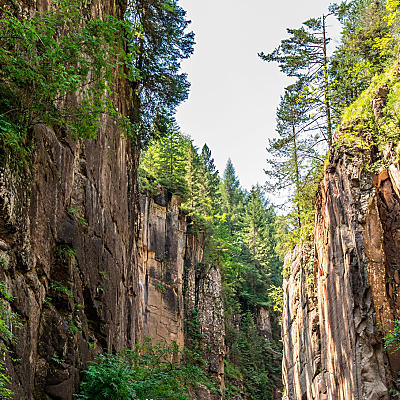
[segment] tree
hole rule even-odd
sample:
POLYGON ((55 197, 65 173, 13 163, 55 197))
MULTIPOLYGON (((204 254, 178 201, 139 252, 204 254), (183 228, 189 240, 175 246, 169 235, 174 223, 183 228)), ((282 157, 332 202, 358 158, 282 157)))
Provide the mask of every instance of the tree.
POLYGON ((304 89, 302 97, 306 103, 310 104, 312 102, 316 105, 314 112, 309 114, 310 122, 309 129, 313 126, 315 131, 323 129, 329 147, 332 139, 332 130, 329 91, 330 93, 327 70, 327 64, 326 45, 329 39, 326 39, 325 22, 326 15, 320 19, 310 19, 303 23, 302 27, 298 29, 287 29, 290 37, 281 41, 281 45, 269 54, 259 53, 259 56, 264 60, 269 62, 273 61, 278 62, 280 69, 290 77, 296 77, 304 89), (320 121, 323 118, 327 121, 324 126, 320 121))
POLYGON ((198 150, 192 145, 188 152, 187 161, 187 182, 190 189, 187 204, 189 201, 189 208, 199 216, 210 219, 215 211, 219 210, 220 197, 219 188, 220 179, 218 173, 215 168, 214 161, 211 156, 211 151, 205 143, 200 154, 198 154, 198 150))
POLYGON ((268 191, 290 191, 289 199, 293 202, 295 207, 297 228, 301 228, 302 222, 302 210, 300 205, 300 201, 303 191, 303 181, 309 177, 311 171, 322 161, 322 157, 318 153, 322 150, 318 147, 323 140, 319 135, 311 136, 308 131, 309 120, 307 114, 310 107, 301 97, 303 92, 302 84, 300 81, 286 88, 277 111, 277 126, 276 130, 279 135, 278 138, 270 140, 267 150, 270 155, 267 167, 265 171, 269 179, 266 184, 268 191))
POLYGON ((186 29, 189 23, 185 18, 186 12, 177 4, 177 0, 129 0, 128 5, 127 19, 137 26, 139 32, 130 38, 130 48, 137 52, 137 56, 133 60, 136 73, 132 82, 133 100, 131 115, 131 119, 141 142, 146 142, 152 134, 156 135, 168 131, 168 126, 178 104, 187 98, 189 87, 186 75, 179 72, 181 60, 189 57, 193 53, 194 36, 192 32, 187 33, 186 29))
POLYGON ((139 177, 145 189, 156 190, 162 186, 186 199, 188 189, 186 177, 186 164, 187 150, 191 145, 190 140, 182 135, 175 126, 170 126, 168 133, 164 136, 153 140, 146 151, 141 154, 141 159, 139 171, 139 177))
POLYGON ((222 211, 228 214, 229 221, 231 234, 238 230, 241 218, 241 211, 243 211, 244 199, 244 194, 240 187, 240 184, 238 179, 233 165, 231 159, 228 159, 224 173, 222 182, 220 186, 221 190, 222 204, 222 211))
MULTIPOLYGON (((61 0, 52 3, 47 11, 33 14, 25 18, 10 12, 5 5, 0 10, 0 161, 19 165, 28 160, 33 138, 33 128, 39 124, 50 124, 60 136, 68 136, 74 139, 93 139, 97 137, 104 113, 125 126, 126 120, 113 102, 116 93, 115 89, 120 70, 124 68, 131 69, 131 63, 127 62, 128 56, 124 51, 124 30, 134 32, 135 28, 115 18, 105 15, 100 19, 90 17, 81 2, 74 0, 61 0), (74 102, 69 98, 74 95, 74 102)), ((134 57, 135 53, 133 48, 130 56, 134 57)), ((131 132, 126 128, 125 133, 131 132)))
POLYGON ((207 145, 208 144, 204 144, 200 155, 200 159, 202 164, 203 180, 205 177, 206 185, 206 196, 210 199, 211 203, 211 209, 215 211, 220 210, 220 201, 221 203, 219 188, 220 178, 215 166, 214 159, 212 158, 211 151, 207 145))
POLYGON ((334 122, 339 123, 341 115, 345 107, 349 106, 369 85, 373 77, 378 73, 382 72, 384 68, 395 56, 395 35, 391 28, 396 32, 395 22, 396 18, 391 22, 392 17, 396 15, 397 6, 392 7, 394 3, 390 1, 385 5, 383 1, 369 0, 354 0, 339 5, 335 4, 330 7, 331 11, 336 15, 343 26, 341 43, 332 56, 329 69, 329 73, 331 77, 331 96, 334 114, 334 122))

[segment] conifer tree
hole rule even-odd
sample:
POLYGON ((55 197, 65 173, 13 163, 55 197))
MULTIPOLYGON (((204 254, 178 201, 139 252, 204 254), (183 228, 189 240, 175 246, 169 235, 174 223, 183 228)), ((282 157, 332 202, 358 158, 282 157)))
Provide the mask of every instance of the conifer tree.
POLYGON ((299 85, 303 87, 303 91, 301 99, 308 104, 315 103, 314 111, 309 113, 309 123, 308 128, 318 131, 322 130, 328 144, 330 146, 332 138, 331 107, 329 98, 330 92, 327 70, 327 60, 326 45, 329 40, 326 38, 325 23, 326 15, 319 19, 314 18, 306 21, 300 29, 287 29, 290 37, 281 41, 281 44, 272 53, 266 54, 262 52, 258 54, 262 59, 269 62, 273 61, 278 62, 281 71, 291 77, 295 77, 299 80, 299 85))
POLYGON ((317 135, 313 136, 308 132, 308 114, 309 107, 307 103, 301 100, 302 90, 301 82, 298 82, 286 88, 284 95, 281 100, 277 113, 277 126, 276 130, 279 135, 278 138, 270 140, 268 150, 269 155, 267 167, 265 171, 268 177, 266 185, 267 189, 271 192, 280 192, 284 190, 290 193, 289 199, 294 203, 296 215, 296 224, 299 229, 302 224, 301 198, 303 194, 303 181, 309 177, 309 172, 316 168, 320 164, 322 160, 318 152, 319 146, 323 139, 317 135))
POLYGON ((187 195, 188 188, 186 178, 186 165, 187 149, 190 141, 187 138, 180 134, 176 127, 170 127, 169 131, 167 135, 152 142, 145 153, 144 151, 141 156, 139 175, 142 180, 152 181, 152 187, 162 186, 183 197, 187 195))
POLYGON ((136 25, 139 31, 135 36, 130 38, 130 47, 138 53, 134 60, 135 74, 132 85, 133 99, 131 114, 131 119, 135 127, 140 140, 145 141, 153 134, 165 133, 177 105, 187 98, 189 87, 186 74, 179 72, 181 60, 189 57, 193 53, 194 33, 185 31, 189 23, 185 18, 186 12, 178 5, 177 0, 128 0, 128 6, 127 19, 136 25))
POLYGON ((240 184, 238 179, 233 165, 231 159, 228 159, 224 173, 222 182, 220 186, 221 190, 222 204, 222 211, 227 213, 229 220, 231 235, 239 228, 241 217, 241 211, 243 211, 243 196, 244 194, 240 188, 240 184))
POLYGON ((212 158, 211 151, 207 145, 208 144, 204 144, 200 156, 200 158, 204 175, 203 176, 206 185, 205 190, 206 190, 205 195, 210 199, 211 203, 211 209, 215 211, 220 209, 221 197, 219 189, 220 178, 215 166, 214 159, 212 158))

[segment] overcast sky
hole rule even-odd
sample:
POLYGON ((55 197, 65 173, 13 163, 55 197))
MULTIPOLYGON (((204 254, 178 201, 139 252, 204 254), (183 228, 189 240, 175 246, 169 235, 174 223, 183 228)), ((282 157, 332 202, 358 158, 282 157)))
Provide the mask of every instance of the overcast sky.
MULTIPOLYGON (((265 181, 264 171, 268 139, 275 134, 275 113, 283 90, 289 83, 276 64, 263 62, 257 55, 258 51, 271 52, 287 34, 286 27, 298 28, 302 22, 312 17, 318 17, 327 12, 330 0, 180 0, 180 4, 187 12, 188 19, 192 20, 191 29, 195 32, 196 40, 195 52, 190 60, 184 62, 183 70, 188 73, 191 88, 189 99, 178 108, 177 121, 183 133, 191 136, 198 147, 208 143, 221 175, 230 156, 242 186, 249 189, 258 182, 262 185, 265 181)), ((331 26, 334 22, 332 17, 327 29, 337 32, 337 27, 331 26)))

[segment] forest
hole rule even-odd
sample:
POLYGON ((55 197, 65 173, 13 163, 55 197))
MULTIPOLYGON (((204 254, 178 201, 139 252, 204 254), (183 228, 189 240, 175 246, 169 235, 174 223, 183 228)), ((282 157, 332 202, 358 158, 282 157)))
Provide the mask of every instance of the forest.
MULTIPOLYGON (((335 153, 352 154, 355 148, 364 154, 374 154, 362 169, 377 177, 399 161, 400 87, 399 44, 400 36, 400 0, 350 0, 331 5, 323 16, 313 15, 300 26, 288 28, 286 37, 271 51, 260 49, 259 58, 268 63, 275 63, 292 83, 283 90, 276 114, 275 137, 266 142, 265 182, 244 190, 235 169, 235 162, 229 159, 223 172, 217 170, 212 151, 207 144, 198 149, 188 131, 183 133, 175 118, 177 106, 188 99, 190 83, 180 64, 195 52, 195 35, 178 0, 128 0, 125 7, 112 5, 99 13, 90 1, 60 0, 49 2, 49 7, 28 12, 29 4, 12 0, 0 6, 0 175, 14 177, 0 180, 0 288, 0 399, 145 399, 149 398, 198 399, 192 395, 199 384, 207 388, 212 399, 243 400, 292 399, 282 384, 284 285, 291 277, 291 268, 285 257, 315 239, 318 191, 335 153), (90 175, 82 156, 94 142, 114 164, 105 168, 99 179, 109 179, 115 165, 126 164, 127 193, 120 197, 134 207, 129 213, 129 230, 134 231, 137 201, 140 194, 152 199, 165 192, 180 199, 179 212, 187 225, 188 233, 204 239, 201 266, 217 266, 221 274, 224 332, 223 385, 207 372, 202 327, 196 318, 184 321, 185 346, 170 342, 133 339, 134 345, 101 345, 84 337, 80 313, 92 313, 107 293, 108 265, 97 273, 105 283, 81 293, 96 292, 95 302, 89 303, 89 294, 79 295, 72 278, 53 280, 41 271, 36 282, 31 276, 30 286, 47 287, 41 300, 39 320, 45 320, 47 313, 57 312, 68 324, 68 340, 88 352, 87 361, 73 364, 78 377, 70 396, 43 394, 34 391, 25 397, 16 397, 14 364, 26 356, 19 346, 29 331, 17 287, 9 284, 41 268, 38 257, 28 257, 30 246, 17 251, 17 245, 9 245, 19 231, 3 215, 11 202, 4 196, 12 182, 12 193, 23 193, 23 209, 36 202, 31 189, 23 192, 44 163, 35 164, 43 152, 38 131, 43 126, 51 126, 57 141, 77 155, 70 165, 76 164, 82 176, 90 175), (333 52, 327 24, 334 19, 340 22, 341 32, 338 44, 333 52), (118 133, 109 140, 104 138, 104 129, 117 129, 118 133), (260 315, 267 315, 269 329, 260 329, 260 315), (58 310, 58 303, 69 304, 70 311, 58 310), (21 267, 25 258, 36 267, 21 267)), ((65 264, 72 270, 83 264, 82 251, 77 244, 54 239, 52 262, 55 268, 65 264)), ((64 205, 66 216, 86 235, 96 225, 79 196, 64 205)), ((393 316, 390 326, 381 321, 377 335, 388 355, 400 350, 400 320, 393 316)), ((69 353, 48 355, 49 371, 67 369, 69 353)), ((80 181, 75 177, 62 191, 73 191, 80 181)), ((391 396, 397 395, 397 378, 392 378, 391 396)), ((316 268, 307 274, 308 283, 316 279, 316 268)), ((53 155, 50 170, 56 168, 59 155, 53 155)), ((91 317, 88 331, 98 329, 91 317)), ((58 171, 58 179, 61 183, 63 171, 58 171)), ((128 241, 136 241, 137 231, 128 241)), ((105 323, 106 310, 100 320, 105 323)), ((87 184, 82 193, 90 192, 87 184)))

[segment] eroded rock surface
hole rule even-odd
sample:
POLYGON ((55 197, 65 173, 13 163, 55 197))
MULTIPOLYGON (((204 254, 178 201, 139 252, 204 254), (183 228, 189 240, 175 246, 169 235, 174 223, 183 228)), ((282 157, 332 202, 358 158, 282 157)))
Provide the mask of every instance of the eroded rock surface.
POLYGON ((388 399, 396 384, 393 378, 399 370, 399 355, 384 352, 380 330, 390 329, 398 318, 399 306, 397 298, 399 284, 400 224, 400 210, 398 178, 400 172, 398 165, 392 165, 375 177, 363 167, 371 160, 371 156, 355 151, 343 151, 339 149, 332 153, 317 195, 315 233, 314 242, 299 247, 287 261, 291 272, 284 284, 284 311, 282 328, 284 341, 283 371, 287 399, 388 399))
MULTIPOLYGON (((0 281, 5 281, 10 292, 15 298, 11 309, 20 316, 21 328, 15 332, 17 343, 12 347, 14 362, 9 356, 6 361, 16 400, 71 400, 78 389, 82 372, 96 355, 102 352, 114 352, 125 347, 130 348, 147 336, 157 340, 175 341, 182 346, 188 341, 188 333, 184 319, 196 309, 209 361, 209 372, 223 388, 224 331, 220 273, 216 266, 202 267, 203 238, 187 233, 188 224, 179 210, 179 200, 165 192, 154 198, 142 196, 140 205, 136 173, 139 155, 133 143, 123 135, 113 120, 104 117, 97 140, 74 142, 45 125, 37 125, 33 133, 35 146, 29 167, 17 174, 4 164, 0 169, 0 281)), ((94 17, 109 13, 121 17, 125 7, 124 2, 94 0, 91 4, 94 17)), ((130 103, 129 90, 123 82, 119 82, 117 103, 121 112, 127 115, 130 103)), ((34 10, 48 9, 48 0, 43 0, 23 5, 34 10)), ((208 393, 209 398, 220 398, 208 393)))

